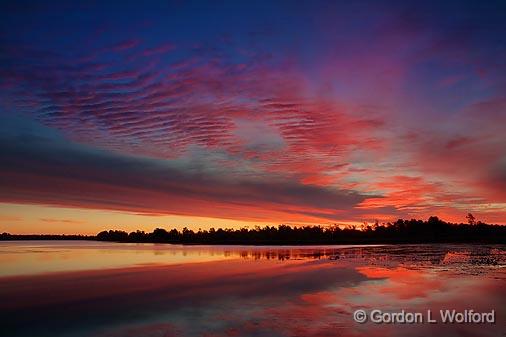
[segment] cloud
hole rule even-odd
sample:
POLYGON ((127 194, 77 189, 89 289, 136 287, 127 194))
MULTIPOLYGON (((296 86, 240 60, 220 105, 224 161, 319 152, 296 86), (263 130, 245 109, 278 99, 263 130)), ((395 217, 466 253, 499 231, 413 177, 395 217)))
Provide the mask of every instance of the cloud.
POLYGON ((268 220, 275 216, 281 220, 308 219, 332 220, 341 211, 351 208, 364 199, 360 194, 350 191, 301 184, 290 179, 275 177, 257 180, 233 179, 224 172, 217 175, 201 170, 189 172, 169 161, 144 157, 127 156, 68 142, 44 128, 21 131, 12 135, 3 132, 0 153, 4 159, 0 165, 2 188, 0 199, 7 202, 30 202, 80 207, 118 209, 136 212, 167 214, 180 214, 243 219, 259 219, 268 220), (306 216, 309 211, 313 216, 306 216))
MULTIPOLYGON (((394 216, 420 216, 433 211, 452 215, 451 220, 459 220, 471 205, 498 220, 506 208, 493 182, 501 180, 496 168, 504 156, 502 124, 504 113, 504 69, 497 58, 503 47, 491 48, 500 36, 490 30, 504 28, 489 8, 461 6, 462 13, 480 12, 493 21, 486 26, 480 17, 433 15, 451 10, 444 5, 405 5, 394 8, 384 4, 365 4, 374 10, 358 12, 350 22, 348 7, 338 3, 335 10, 322 12, 321 8, 294 9, 294 17, 320 18, 311 29, 288 40, 278 25, 242 28, 233 34, 188 35, 166 34, 152 35, 141 29, 105 41, 94 35, 86 46, 73 45, 67 50, 48 44, 22 44, 14 38, 2 41, 0 53, 0 107, 5 113, 22 115, 58 132, 75 147, 63 148, 45 142, 62 156, 70 157, 75 150, 77 163, 61 162, 74 177, 46 175, 56 184, 63 184, 67 200, 60 200, 53 188, 40 186, 38 194, 11 190, 18 200, 73 204, 88 203, 87 207, 134 208, 141 213, 149 203, 152 213, 168 209, 185 214, 197 214, 199 206, 226 217, 242 216, 240 210, 280 219, 306 217, 358 221, 369 215, 394 216), (87 178, 81 166, 98 175, 111 171, 110 166, 125 166, 124 176, 152 174, 153 180, 134 178, 135 187, 120 181, 108 186, 114 175, 87 178), (176 184, 182 200, 153 187, 160 180, 170 182, 178 179, 188 185, 201 184, 206 193, 176 184), (87 196, 71 195, 81 177, 96 184, 87 196), (125 189, 150 201, 139 204, 140 197, 125 197, 125 189), (371 23, 359 28, 353 23, 358 20, 371 23), (115 193, 123 195, 116 203, 111 202, 115 193), (90 196, 104 188, 103 197, 90 196), (249 32, 270 32, 260 36, 249 32)), ((40 160, 41 171, 59 171, 46 162, 60 162, 50 152, 30 144, 34 156, 38 150, 47 157, 40 160)), ((29 162, 37 175, 39 162, 29 162)))
MULTIPOLYGON (((379 148, 382 142, 374 133, 376 129, 384 124, 381 116, 368 113, 355 115, 347 106, 325 99, 305 98, 306 81, 296 68, 285 67, 280 69, 267 61, 255 61, 255 53, 246 63, 234 64, 235 52, 229 52, 217 59, 205 54, 195 55, 195 62, 173 68, 172 64, 181 64, 177 58, 167 64, 163 63, 151 52, 145 57, 149 60, 141 64, 131 63, 119 54, 117 62, 67 62, 62 57, 40 56, 35 60, 30 52, 21 52, 22 66, 10 68, 6 75, 17 96, 15 104, 45 125, 60 130, 69 139, 117 152, 161 158, 175 158, 184 154, 195 145, 212 151, 216 150, 225 151, 241 161, 247 162, 259 172, 283 171, 300 179, 322 183, 328 180, 317 173, 343 163, 350 148, 379 148), (313 157, 315 169, 309 172, 302 170, 313 157), (22 89, 27 85, 35 90, 22 89), (336 155, 342 158, 336 164, 336 155)), ((7 53, 7 58, 14 57, 14 53, 7 53)))
POLYGON ((110 50, 117 52, 119 52, 127 50, 134 48, 139 45, 140 41, 136 39, 129 39, 131 40, 126 40, 113 45, 113 46, 110 47, 110 50))
POLYGON ((66 219, 44 218, 40 218, 39 220, 43 222, 51 223, 55 223, 74 224, 82 224, 86 222, 77 220, 70 219, 66 219))

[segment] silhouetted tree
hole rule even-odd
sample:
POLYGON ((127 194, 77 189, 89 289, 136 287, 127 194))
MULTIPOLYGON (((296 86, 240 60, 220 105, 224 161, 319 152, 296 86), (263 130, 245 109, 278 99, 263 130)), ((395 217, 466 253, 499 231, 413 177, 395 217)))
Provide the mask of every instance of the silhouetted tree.
POLYGON ((472 215, 474 214, 468 213, 466 217, 466 220, 467 218, 469 224, 471 225, 475 225, 476 224, 476 220, 474 216, 472 215))

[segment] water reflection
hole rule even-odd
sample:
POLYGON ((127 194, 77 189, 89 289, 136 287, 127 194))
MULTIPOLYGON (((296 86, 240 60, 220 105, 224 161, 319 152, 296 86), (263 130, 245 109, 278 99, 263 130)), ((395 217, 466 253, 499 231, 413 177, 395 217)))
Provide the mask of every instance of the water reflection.
POLYGON ((335 255, 337 251, 348 248, 361 246, 310 246, 303 247, 295 246, 274 247, 270 246, 215 246, 197 245, 193 246, 160 244, 113 243, 90 241, 78 241, 74 242, 64 241, 12 241, 10 242, 0 242, 0 276, 7 276, 29 274, 111 268, 148 265, 164 265, 186 263, 204 262, 234 259, 273 259, 284 260, 288 259, 327 258, 335 255))
MULTIPOLYGON (((0 315, 6 336, 85 336, 108 337, 131 336, 345 336, 424 336, 429 335, 462 336, 472 335, 499 336, 504 334, 506 294, 505 246, 429 245, 371 247, 282 247, 172 247, 155 249, 157 256, 183 256, 181 250, 186 250, 186 256, 203 256, 207 250, 220 259, 161 264, 150 265, 100 268, 33 275, 11 275, 0 278, 0 315), (443 308, 486 310, 496 309, 497 325, 444 325, 440 324, 390 325, 356 324, 351 315, 357 308, 393 310, 436 311, 443 308)), ((153 252, 144 245, 135 249, 153 252)), ((73 250, 67 245, 63 250, 73 250)), ((115 246, 120 251, 126 249, 115 246)))
MULTIPOLYGON (((361 245, 323 246, 209 246, 201 245, 191 246, 160 244, 137 244, 109 243, 89 241, 70 242, 60 241, 24 241, 20 242, 0 242, 0 276, 7 276, 56 272, 116 268, 147 265, 164 265, 237 259, 295 260, 301 259, 366 260, 371 264, 398 263, 406 262, 410 267, 430 265, 437 266, 453 265, 453 267, 460 265, 489 266, 506 264, 506 254, 502 247, 495 245, 473 246, 470 250, 468 245, 387 245, 365 246, 361 245)), ((464 267, 463 271, 477 272, 477 268, 470 270, 464 267)))

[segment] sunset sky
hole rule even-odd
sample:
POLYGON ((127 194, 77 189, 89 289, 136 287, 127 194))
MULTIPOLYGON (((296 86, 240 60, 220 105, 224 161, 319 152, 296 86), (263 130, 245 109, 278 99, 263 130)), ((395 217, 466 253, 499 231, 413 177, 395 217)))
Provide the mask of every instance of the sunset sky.
POLYGON ((270 224, 343 224, 438 216, 444 220, 462 222, 470 211, 481 221, 506 224, 506 2, 480 1, 211 1, 207 2, 185 1, 1 1, 0 14, 0 233, 95 233, 103 229, 150 230, 158 226, 183 228, 236 227, 270 224))

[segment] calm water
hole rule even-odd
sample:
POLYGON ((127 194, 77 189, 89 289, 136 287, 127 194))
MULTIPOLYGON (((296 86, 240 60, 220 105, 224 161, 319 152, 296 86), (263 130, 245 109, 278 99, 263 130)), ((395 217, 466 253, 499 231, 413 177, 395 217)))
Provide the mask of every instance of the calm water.
POLYGON ((0 242, 0 336, 95 336, 100 337, 243 336, 369 336, 506 336, 506 246, 434 245, 273 247, 227 246, 192 246, 137 244, 117 244, 94 242, 0 242), (424 314, 424 322, 415 324, 377 324, 369 321, 363 324, 353 321, 353 312, 358 309, 365 309, 369 315, 374 308, 388 313, 405 311, 424 314), (427 309, 440 321, 439 309, 461 311, 469 309, 479 312, 495 311, 495 324, 485 323, 425 323, 427 309))

